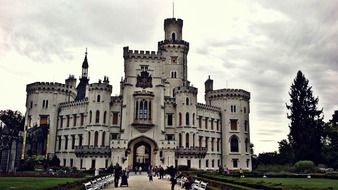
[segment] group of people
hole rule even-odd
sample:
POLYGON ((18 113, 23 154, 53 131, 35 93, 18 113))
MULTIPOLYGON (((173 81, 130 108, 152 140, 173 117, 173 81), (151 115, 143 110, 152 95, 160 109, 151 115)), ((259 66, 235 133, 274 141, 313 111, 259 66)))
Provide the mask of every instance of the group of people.
POLYGON ((163 179, 163 177, 165 173, 165 171, 163 167, 162 166, 158 166, 157 168, 157 166, 153 167, 150 165, 147 172, 149 179, 149 181, 153 181, 153 177, 159 177, 159 179, 163 179))

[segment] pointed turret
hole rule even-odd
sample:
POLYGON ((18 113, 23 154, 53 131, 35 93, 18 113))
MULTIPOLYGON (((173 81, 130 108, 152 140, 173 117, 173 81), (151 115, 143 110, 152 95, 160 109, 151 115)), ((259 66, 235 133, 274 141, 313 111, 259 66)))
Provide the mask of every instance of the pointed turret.
POLYGON ((84 60, 82 64, 82 74, 81 76, 79 85, 77 87, 77 98, 76 96, 75 100, 81 100, 85 98, 86 96, 86 88, 88 84, 89 80, 88 75, 88 66, 89 68, 87 57, 87 50, 86 48, 85 56, 84 60))

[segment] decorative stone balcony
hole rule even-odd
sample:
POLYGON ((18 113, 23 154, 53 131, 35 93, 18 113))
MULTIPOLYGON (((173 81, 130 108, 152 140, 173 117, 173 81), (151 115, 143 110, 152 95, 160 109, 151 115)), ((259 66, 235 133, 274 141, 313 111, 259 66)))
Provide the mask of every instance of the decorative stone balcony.
POLYGON ((111 151, 110 147, 107 146, 103 147, 97 147, 85 145, 83 146, 76 146, 75 149, 75 153, 77 157, 81 157, 89 155, 96 155, 105 156, 109 156, 111 155, 111 151))
POLYGON ((207 152, 207 148, 205 147, 188 147, 190 148, 182 147, 177 147, 176 150, 176 156, 193 156, 203 158, 205 157, 207 152))

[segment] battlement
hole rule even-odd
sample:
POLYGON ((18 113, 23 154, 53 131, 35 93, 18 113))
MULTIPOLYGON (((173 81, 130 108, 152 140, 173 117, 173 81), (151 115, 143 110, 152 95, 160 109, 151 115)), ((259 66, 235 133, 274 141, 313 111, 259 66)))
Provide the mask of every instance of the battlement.
POLYGON ((111 96, 111 102, 114 103, 121 103, 122 101, 122 96, 111 96))
POLYGON ((164 99, 164 103, 167 104, 175 104, 175 98, 169 96, 165 96, 164 99))
POLYGON ((158 49, 162 49, 165 47, 163 46, 170 47, 181 47, 181 46, 188 49, 186 50, 189 50, 189 42, 187 42, 183 40, 162 40, 164 41, 159 41, 158 44, 158 49))
POLYGON ((176 95, 180 93, 191 93, 195 95, 197 95, 198 91, 198 89, 194 87, 190 86, 178 86, 180 87, 176 87, 174 90, 174 95, 176 95))
POLYGON ((244 91, 246 90, 238 89, 217 89, 219 90, 215 90, 207 92, 206 95, 207 96, 210 98, 227 97, 227 98, 236 97, 241 97, 247 100, 251 99, 250 98, 250 92, 244 91))
POLYGON ((179 19, 173 18, 168 18, 164 20, 164 29, 170 25, 172 24, 177 25, 179 25, 179 27, 183 27, 183 20, 178 18, 179 19))
POLYGON ((123 56, 126 60, 126 58, 131 58, 148 59, 154 59, 165 60, 161 53, 153 51, 135 50, 129 50, 129 48, 128 46, 123 48, 123 56))
POLYGON ((99 82, 97 83, 93 83, 88 86, 88 91, 99 90, 103 91, 107 91, 111 93, 112 91, 112 85, 111 85, 108 83, 105 82, 101 83, 103 82, 99 82))
POLYGON ((29 84, 26 87, 26 91, 29 95, 30 94, 36 91, 54 92, 65 93, 70 94, 68 93, 73 93, 73 95, 76 95, 76 90, 74 85, 74 87, 69 85, 64 84, 55 82, 37 82, 29 84))
POLYGON ((220 112, 222 110, 218 107, 217 107, 205 104, 199 103, 198 102, 196 108, 198 109, 202 109, 207 110, 220 112))
POLYGON ((78 101, 64 102, 59 104, 60 108, 66 107, 70 107, 82 105, 88 104, 88 98, 84 98, 86 99, 76 100, 78 101))

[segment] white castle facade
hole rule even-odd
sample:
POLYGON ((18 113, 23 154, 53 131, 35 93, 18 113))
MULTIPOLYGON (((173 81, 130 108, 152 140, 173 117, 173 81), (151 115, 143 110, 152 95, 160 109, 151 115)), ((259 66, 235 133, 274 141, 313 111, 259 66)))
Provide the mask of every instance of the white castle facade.
POLYGON ((79 169, 105 168, 113 164, 118 163, 124 167, 135 167, 151 165, 172 166, 184 165, 188 167, 200 169, 216 169, 220 166, 236 169, 251 170, 250 135, 249 119, 250 107, 250 93, 240 89, 213 89, 213 80, 207 79, 205 83, 205 104, 197 102, 197 89, 189 84, 187 69, 187 57, 189 49, 189 43, 183 40, 182 32, 183 20, 174 18, 169 18, 164 21, 165 40, 158 42, 158 51, 144 51, 130 50, 128 46, 123 48, 124 66, 124 76, 120 83, 120 96, 112 96, 112 88, 107 77, 96 83, 89 83, 87 52, 82 67, 82 75, 78 85, 73 75, 66 79, 64 84, 52 82, 37 82, 27 85, 25 133, 24 147, 26 156, 39 155, 51 156, 55 155, 61 160, 61 165, 75 167, 79 169))

